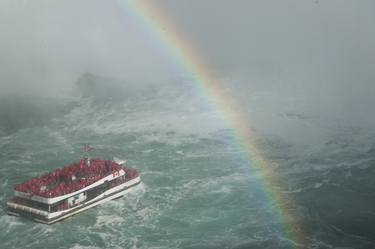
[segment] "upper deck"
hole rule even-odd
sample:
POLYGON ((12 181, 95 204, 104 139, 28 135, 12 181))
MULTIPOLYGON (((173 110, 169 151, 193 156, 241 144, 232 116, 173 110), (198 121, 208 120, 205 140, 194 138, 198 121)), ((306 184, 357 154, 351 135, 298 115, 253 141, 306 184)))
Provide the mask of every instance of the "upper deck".
POLYGON ((38 177, 29 179, 23 183, 15 185, 15 192, 16 196, 34 200, 46 203, 54 202, 69 197, 73 193, 83 191, 105 181, 109 181, 121 176, 125 176, 129 180, 139 175, 137 171, 133 169, 123 167, 114 161, 99 159, 85 159, 58 169, 38 177))

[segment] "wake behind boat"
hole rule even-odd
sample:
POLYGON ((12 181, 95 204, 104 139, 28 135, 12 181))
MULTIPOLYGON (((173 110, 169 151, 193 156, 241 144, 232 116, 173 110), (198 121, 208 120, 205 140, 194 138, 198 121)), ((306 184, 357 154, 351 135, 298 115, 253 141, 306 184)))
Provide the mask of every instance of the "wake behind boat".
POLYGON ((121 197, 132 190, 132 188, 140 183, 141 179, 137 170, 129 167, 124 167, 125 161, 117 159, 112 160, 92 159, 87 157, 77 162, 63 167, 38 177, 29 179, 22 183, 15 186, 14 191, 14 197, 7 201, 7 212, 11 215, 20 215, 29 217, 38 222, 51 224, 95 206, 110 200, 121 197))

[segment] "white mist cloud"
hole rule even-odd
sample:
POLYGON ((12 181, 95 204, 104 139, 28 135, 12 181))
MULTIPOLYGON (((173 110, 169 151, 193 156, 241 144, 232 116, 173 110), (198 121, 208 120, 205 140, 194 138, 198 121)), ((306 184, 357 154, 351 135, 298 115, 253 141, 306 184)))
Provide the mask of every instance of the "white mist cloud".
POLYGON ((87 0, 65 0, 49 1, 45 0, 25 1, 4 0, 0 2, 0 83, 3 92, 16 91, 49 91, 53 92, 68 88, 82 73, 89 72, 139 81, 165 77, 166 68, 151 48, 147 45, 137 29, 143 29, 125 15, 123 10, 113 1, 87 0))
POLYGON ((375 102, 375 34, 372 30, 375 17, 372 12, 375 7, 374 1, 308 1, 291 0, 279 1, 264 0, 242 1, 192 1, 181 3, 177 1, 160 1, 160 3, 171 12, 199 49, 204 52, 202 56, 216 71, 220 79, 224 79, 237 93, 232 96, 242 99, 244 108, 254 108, 246 103, 255 92, 273 92, 274 94, 263 95, 265 111, 270 115, 280 112, 285 105, 280 105, 281 100, 295 99, 301 110, 316 115, 353 122, 367 122, 374 123, 375 119, 370 114, 375 102))
MULTIPOLYGON (((298 99, 300 104, 311 112, 354 120, 375 120, 369 113, 374 105, 375 85, 375 34, 372 30, 375 17, 372 12, 375 6, 374 1, 339 1, 288 0, 282 1, 247 0, 229 1, 224 0, 188 1, 158 0, 151 3, 159 6, 176 24, 180 32, 194 44, 202 58, 217 73, 218 79, 225 79, 234 91, 233 96, 246 101, 246 93, 263 92, 274 92, 272 99, 266 99, 269 113, 279 113, 280 99, 298 99)), ((145 28, 132 18, 118 1, 84 0, 22 0, 2 0, 0 4, 0 79, 1 93, 12 91, 54 93, 69 89, 74 81, 86 72, 138 82, 151 81, 162 82, 184 72, 177 72, 168 56, 167 48, 161 49, 156 37, 148 36, 145 28)))

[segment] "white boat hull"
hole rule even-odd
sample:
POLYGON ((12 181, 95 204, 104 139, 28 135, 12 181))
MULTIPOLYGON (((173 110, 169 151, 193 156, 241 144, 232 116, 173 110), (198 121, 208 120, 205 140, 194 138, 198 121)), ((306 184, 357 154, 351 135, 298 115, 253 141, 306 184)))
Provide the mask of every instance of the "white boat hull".
POLYGON ((22 215, 26 215, 32 218, 38 222, 47 224, 51 224, 69 217, 106 202, 123 196, 132 191, 135 186, 139 184, 141 180, 139 176, 138 177, 119 185, 107 190, 93 199, 82 203, 72 208, 61 211, 48 213, 50 212, 43 211, 25 206, 11 202, 7 202, 8 210, 8 214, 17 216, 22 215))

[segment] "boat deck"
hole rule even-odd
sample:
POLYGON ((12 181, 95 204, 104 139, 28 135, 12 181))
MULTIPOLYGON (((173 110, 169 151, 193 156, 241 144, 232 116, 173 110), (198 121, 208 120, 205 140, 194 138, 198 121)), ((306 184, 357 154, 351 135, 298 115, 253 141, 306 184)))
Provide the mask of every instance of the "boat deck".
POLYGON ((15 186, 15 190, 25 193, 31 196, 39 196, 47 198, 51 198, 60 196, 74 192, 84 188, 105 177, 111 174, 114 176, 119 176, 121 169, 125 171, 126 178, 131 179, 137 176, 139 174, 136 170, 124 167, 113 161, 100 159, 94 159, 86 160, 82 159, 82 160, 55 170, 39 177, 32 178, 22 183, 15 186))

